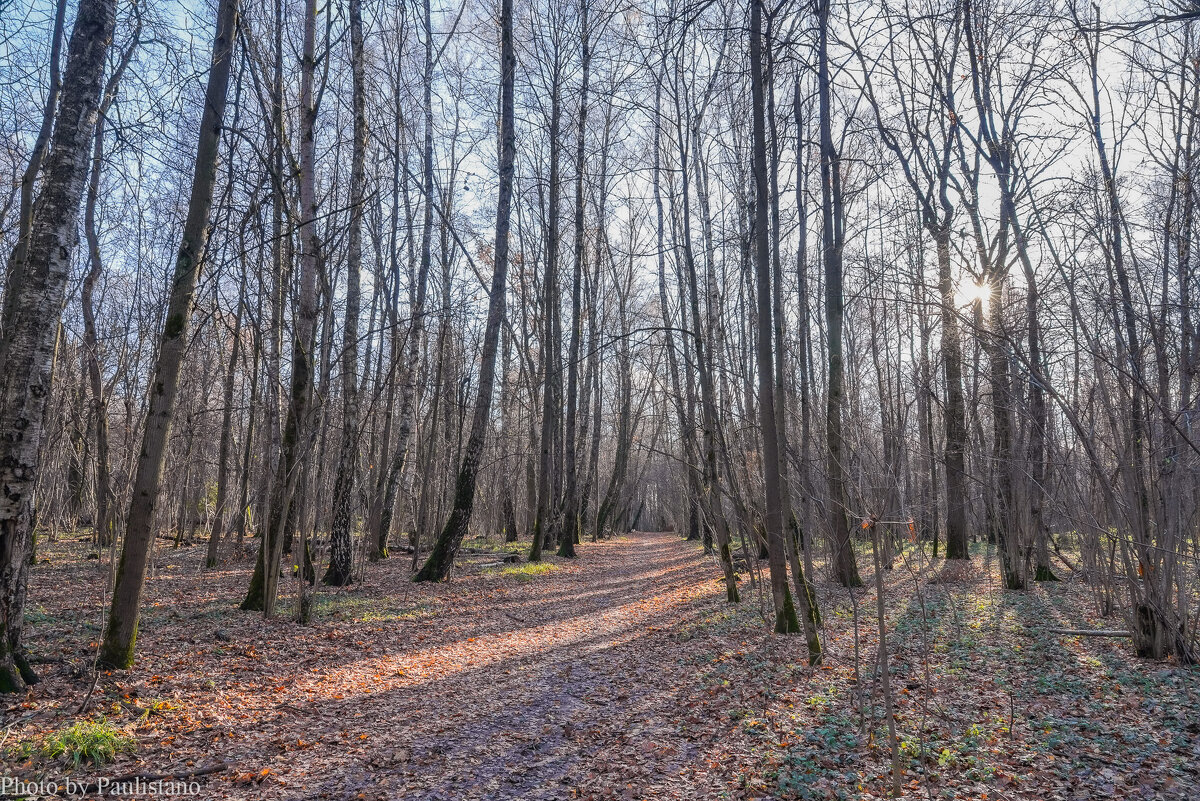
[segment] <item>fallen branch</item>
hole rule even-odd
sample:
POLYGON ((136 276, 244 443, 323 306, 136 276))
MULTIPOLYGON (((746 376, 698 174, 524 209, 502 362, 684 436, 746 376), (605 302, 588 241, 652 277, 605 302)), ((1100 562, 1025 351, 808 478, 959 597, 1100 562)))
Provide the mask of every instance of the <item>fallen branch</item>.
POLYGON ((1074 636, 1111 637, 1132 637, 1132 633, 1128 631, 1118 630, 1082 629, 1069 629, 1049 628, 1044 631, 1052 634, 1074 636))
POLYGON ((1066 567, 1073 572, 1077 572, 1078 568, 1068 560, 1068 559, 1061 549, 1056 539, 1051 534, 1048 538, 1053 550, 1055 554, 1066 567))
POLYGON ((100 676, 100 672, 93 667, 94 675, 88 691, 76 712, 76 715, 81 715, 85 710, 97 687, 100 676))
POLYGON ((9 723, 4 728, 3 736, 0 739, 0 746, 2 746, 7 739, 14 727, 31 719, 36 716, 36 713, 30 713, 9 723))

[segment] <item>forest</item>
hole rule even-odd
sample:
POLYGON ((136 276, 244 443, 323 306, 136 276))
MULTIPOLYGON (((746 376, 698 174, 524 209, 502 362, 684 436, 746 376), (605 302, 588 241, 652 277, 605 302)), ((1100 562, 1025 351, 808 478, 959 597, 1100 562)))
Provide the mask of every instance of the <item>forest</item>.
POLYGON ((1200 798, 1200 254, 1200 6, 1189 0, 0 0, 0 798, 155 797, 318 799, 1193 799, 1200 798))

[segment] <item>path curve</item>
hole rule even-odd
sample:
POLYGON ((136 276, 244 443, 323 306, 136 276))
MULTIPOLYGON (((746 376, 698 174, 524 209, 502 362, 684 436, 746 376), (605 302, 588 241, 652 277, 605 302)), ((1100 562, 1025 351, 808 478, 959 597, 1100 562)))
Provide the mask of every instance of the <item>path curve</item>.
POLYGON ((284 689, 292 702, 259 723, 259 741, 297 745, 266 765, 272 777, 245 796, 299 799, 559 799, 591 796, 589 789, 609 788, 613 798, 682 797, 674 784, 697 753, 680 735, 680 711, 689 705, 687 675, 675 637, 719 597, 715 571, 698 548, 669 533, 639 533, 613 541, 580 545, 578 559, 525 582, 472 575, 430 590, 438 599, 438 613, 402 627, 408 636, 337 665, 311 671, 284 689), (309 742, 328 730, 337 736, 309 742))

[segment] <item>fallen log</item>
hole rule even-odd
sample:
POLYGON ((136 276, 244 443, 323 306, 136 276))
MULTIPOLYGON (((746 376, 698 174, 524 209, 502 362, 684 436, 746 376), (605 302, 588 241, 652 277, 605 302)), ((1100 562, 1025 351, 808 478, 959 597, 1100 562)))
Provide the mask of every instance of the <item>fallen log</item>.
POLYGON ((1121 638, 1128 637, 1132 637, 1132 633, 1128 631, 1120 630, 1084 629, 1071 629, 1049 628, 1044 631, 1053 634, 1071 636, 1114 637, 1121 638))

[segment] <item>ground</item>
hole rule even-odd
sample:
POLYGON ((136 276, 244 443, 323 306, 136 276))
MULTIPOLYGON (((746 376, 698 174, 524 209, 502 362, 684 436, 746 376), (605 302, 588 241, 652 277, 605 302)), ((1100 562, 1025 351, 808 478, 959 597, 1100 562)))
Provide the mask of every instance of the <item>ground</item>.
MULTIPOLYGON (((495 553, 469 553, 445 585, 412 585, 404 555, 367 567, 365 581, 346 590, 318 592, 315 624, 305 627, 236 610, 253 562, 246 553, 213 572, 200 571, 204 549, 159 543, 133 671, 102 674, 88 698, 109 566, 87 558, 87 543, 66 540, 44 546, 31 578, 28 639, 45 679, 25 696, 4 699, 0 776, 174 774, 225 766, 200 778, 203 799, 749 799, 886 797, 891 785, 890 753, 876 665, 878 625, 869 550, 859 555, 867 588, 853 593, 821 581, 826 663, 807 668, 802 639, 768 634, 765 597, 744 573, 741 605, 726 605, 719 570, 699 546, 662 532, 580 545, 578 560, 548 559, 546 568, 503 564, 495 553), (80 719, 104 721, 135 739, 135 749, 105 766, 66 767, 38 751, 57 732, 80 719)), ((1120 622, 1096 619, 1087 584, 1068 580, 1023 593, 1003 593, 987 553, 979 553, 974 571, 947 579, 942 563, 910 549, 884 577, 903 789, 912 798, 1043 799, 1194 799, 1200 796, 1200 671, 1134 659, 1128 640, 1055 636, 1045 626, 1120 628, 1120 622)))

